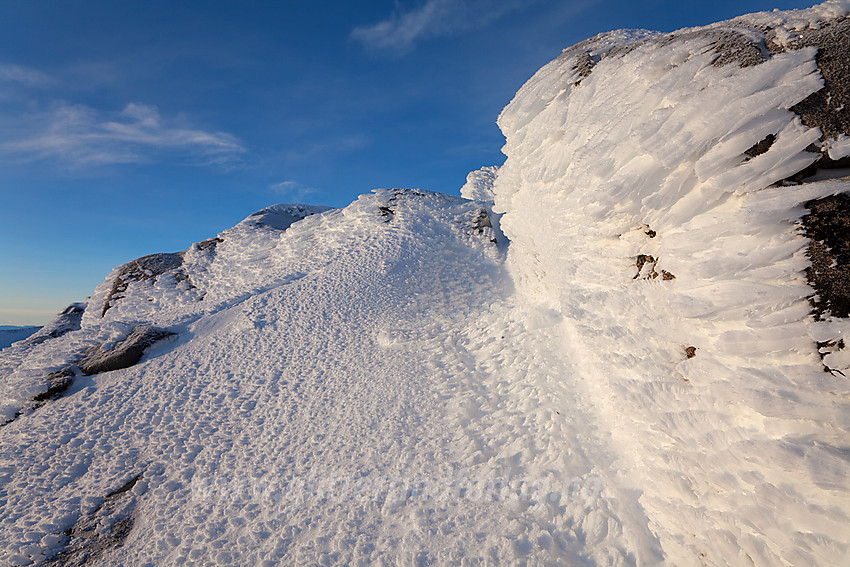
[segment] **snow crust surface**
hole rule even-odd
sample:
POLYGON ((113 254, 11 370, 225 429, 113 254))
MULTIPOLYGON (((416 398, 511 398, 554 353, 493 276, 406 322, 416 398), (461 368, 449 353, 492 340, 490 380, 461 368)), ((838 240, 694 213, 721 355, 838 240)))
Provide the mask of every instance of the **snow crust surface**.
POLYGON ((102 551, 89 564, 402 564, 482 562, 621 563, 649 536, 631 495, 610 488, 602 495, 609 455, 592 427, 594 410, 578 397, 572 365, 547 352, 555 319, 549 311, 515 309, 501 249, 477 225, 483 209, 479 203, 427 192, 381 190, 344 208, 311 215, 282 230, 246 221, 219 235, 220 243, 192 246, 180 267, 151 279, 133 281, 103 316, 101 308, 119 268, 89 298, 81 329, 6 356, 7 399, 22 404, 22 387, 73 361, 73 353, 119 341, 140 321, 180 333, 178 339, 150 349, 136 367, 77 378, 67 396, 22 415, 2 428, 2 528, 0 540, 4 563, 44 562, 77 544, 67 536, 93 524, 103 534, 130 517, 135 520, 123 545, 102 551), (118 512, 107 495, 139 477, 118 512))

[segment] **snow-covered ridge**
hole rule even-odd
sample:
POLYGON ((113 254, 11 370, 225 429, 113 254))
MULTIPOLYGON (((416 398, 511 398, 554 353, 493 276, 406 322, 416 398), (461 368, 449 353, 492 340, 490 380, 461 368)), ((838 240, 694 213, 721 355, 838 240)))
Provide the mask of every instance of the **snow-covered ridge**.
POLYGON ((418 190, 380 189, 342 209, 275 204, 185 251, 144 256, 114 269, 84 303, 74 304, 34 335, 0 352, 0 563, 12 565, 540 564, 545 565, 843 565, 850 563, 850 350, 845 342, 850 306, 850 149, 850 2, 830 2, 805 10, 763 13, 667 34, 639 30, 610 32, 573 46, 531 78, 498 119, 506 138, 506 163, 470 173, 461 198, 418 190))
MULTIPOLYGON (((529 80, 499 117, 507 158, 494 183, 495 211, 504 213, 501 225, 511 242, 507 264, 527 302, 548 306, 565 319, 561 329, 565 356, 583 359, 585 377, 620 451, 621 478, 643 494, 640 500, 670 564, 842 564, 848 557, 847 523, 850 512, 847 448, 850 443, 850 358, 843 349, 850 325, 828 311, 813 318, 813 292, 844 294, 847 265, 836 264, 837 248, 820 265, 836 267, 835 275, 807 269, 825 247, 804 238, 812 228, 808 207, 846 216, 846 200, 819 209, 812 203, 850 190, 845 170, 828 169, 836 179, 809 183, 818 168, 846 167, 845 135, 850 134, 849 2, 828 2, 808 10, 753 14, 722 23, 665 34, 620 31, 601 35, 568 49, 529 80)), ((836 245, 846 247, 846 233, 836 245)))

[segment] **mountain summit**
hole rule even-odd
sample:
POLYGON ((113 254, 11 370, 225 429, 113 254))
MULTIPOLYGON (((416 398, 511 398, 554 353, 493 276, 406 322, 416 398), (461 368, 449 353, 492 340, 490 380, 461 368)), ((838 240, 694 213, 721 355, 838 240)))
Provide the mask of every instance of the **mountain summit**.
POLYGON ((667 34, 638 30, 608 32, 569 48, 526 82, 498 119, 506 138, 504 165, 471 172, 461 198, 422 190, 380 189, 341 209, 276 204, 186 251, 145 256, 114 269, 85 302, 72 305, 44 328, 0 353, 0 562, 13 565, 533 564, 537 565, 842 565, 850 562, 850 351, 844 341, 850 330, 850 2, 831 1, 807 10, 762 13, 667 34))

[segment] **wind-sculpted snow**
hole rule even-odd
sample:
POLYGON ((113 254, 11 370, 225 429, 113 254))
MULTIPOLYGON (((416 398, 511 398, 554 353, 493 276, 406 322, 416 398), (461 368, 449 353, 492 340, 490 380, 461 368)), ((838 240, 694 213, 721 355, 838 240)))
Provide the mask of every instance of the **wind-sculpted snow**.
MULTIPOLYGON (((850 191, 846 178, 807 183, 824 153, 834 160, 846 155, 845 134, 806 126, 796 111, 825 87, 814 38, 822 28, 836 45, 848 46, 847 2, 833 2, 805 11, 755 14, 721 24, 663 35, 621 32, 604 34, 568 50, 530 79, 500 116, 507 158, 494 183, 495 211, 504 213, 501 225, 511 242, 507 264, 527 302, 551 308, 561 316, 563 357, 576 362, 616 447, 618 481, 636 491, 668 564, 840 565, 850 561, 850 397, 850 361, 842 350, 850 325, 828 313, 815 322, 809 300, 816 292, 807 281, 809 243, 801 230, 807 203, 850 191)), ((821 246, 835 248, 822 258, 842 258, 848 236, 842 228, 821 246)), ((850 81, 832 68, 833 87, 850 81)), ((842 222, 820 221, 822 226, 843 226, 842 222)), ((826 214, 836 208, 810 206, 826 214)))
MULTIPOLYGON (((549 351, 558 318, 545 311, 515 307, 489 215, 480 203, 423 191, 380 190, 343 209, 314 214, 282 230, 246 221, 220 234, 214 244, 190 247, 178 268, 185 279, 166 272, 130 283, 106 314, 87 309, 81 329, 18 353, 16 366, 4 382, 7 394, 65 386, 62 395, 2 428, 0 458, 0 560, 5 564, 207 564, 211 565, 503 563, 626 563, 636 549, 646 557, 658 557, 658 549, 633 496, 609 483, 606 437, 594 431, 594 410, 580 394, 579 377, 572 364, 549 351), (123 369, 97 368, 94 376, 62 373, 72 362, 104 357, 130 343, 141 323, 178 333, 178 337, 151 346, 136 365, 123 369)), ((101 306, 119 268, 98 288, 88 305, 101 306)))

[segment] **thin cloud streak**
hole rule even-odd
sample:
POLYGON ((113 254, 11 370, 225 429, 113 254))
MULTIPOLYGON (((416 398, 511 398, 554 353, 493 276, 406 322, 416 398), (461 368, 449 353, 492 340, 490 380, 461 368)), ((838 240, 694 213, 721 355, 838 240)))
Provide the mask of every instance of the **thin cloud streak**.
POLYGON ((372 50, 400 54, 411 50, 417 41, 424 38, 454 34, 465 30, 483 27, 510 12, 530 6, 535 0, 428 0, 420 8, 410 11, 397 10, 389 19, 369 26, 357 27, 351 33, 352 38, 372 50))
POLYGON ((72 166, 100 165, 138 163, 156 160, 161 153, 168 152, 167 160, 177 157, 198 165, 225 164, 234 162, 247 150, 235 136, 221 132, 209 132, 175 124, 163 119, 156 107, 133 102, 117 113, 104 113, 83 105, 56 103, 48 112, 30 119, 39 124, 37 134, 0 143, 0 151, 24 161, 35 161, 55 158, 72 166))
POLYGON ((37 70, 19 65, 7 63, 0 63, 0 84, 10 84, 17 85, 28 88, 33 88, 53 86, 58 82, 55 79, 37 70))
POLYGON ((269 188, 275 193, 282 196, 287 199, 298 201, 303 201, 305 197, 320 193, 318 189, 311 187, 305 186, 298 182, 291 180, 287 180, 270 185, 269 188))

